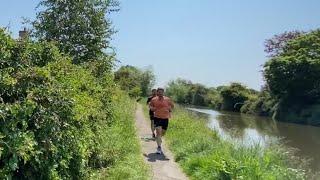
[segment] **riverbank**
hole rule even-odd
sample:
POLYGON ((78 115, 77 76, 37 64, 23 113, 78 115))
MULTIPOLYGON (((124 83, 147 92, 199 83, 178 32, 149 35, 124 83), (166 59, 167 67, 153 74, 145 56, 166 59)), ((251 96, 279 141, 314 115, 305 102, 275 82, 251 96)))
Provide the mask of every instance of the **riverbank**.
MULTIPOLYGON (((186 174, 193 179, 307 179, 307 173, 303 170, 304 166, 301 160, 299 160, 293 156, 293 152, 276 143, 273 144, 264 149, 258 146, 252 147, 250 148, 232 144, 219 138, 217 134, 207 127, 207 121, 179 107, 174 110, 173 118, 170 122, 169 129, 165 138, 172 152, 174 153, 176 161, 180 164, 186 174)), ((145 113, 147 109, 145 108, 145 113)))
POLYGON ((320 113, 319 109, 320 105, 320 101, 315 97, 311 98, 313 101, 306 101, 299 98, 297 99, 293 96, 284 96, 288 98, 285 98, 281 96, 277 97, 271 93, 268 89, 264 89, 257 91, 246 86, 240 83, 232 83, 229 85, 214 87, 210 87, 197 83, 193 83, 189 81, 181 79, 178 79, 169 83, 165 93, 175 102, 179 104, 183 104, 207 107, 219 111, 223 111, 238 112, 244 114, 249 114, 264 117, 269 117, 280 122, 285 122, 316 126, 320 126, 320 113))

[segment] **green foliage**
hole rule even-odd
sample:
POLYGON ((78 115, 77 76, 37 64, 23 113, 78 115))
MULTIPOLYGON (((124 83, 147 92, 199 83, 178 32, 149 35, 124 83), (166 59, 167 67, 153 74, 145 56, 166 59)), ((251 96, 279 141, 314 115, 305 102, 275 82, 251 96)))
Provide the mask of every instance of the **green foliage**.
POLYGON ((190 104, 190 101, 187 97, 190 91, 190 85, 188 85, 192 83, 189 83, 185 80, 181 79, 177 79, 177 80, 169 82, 167 87, 166 90, 166 94, 172 98, 176 103, 183 104, 190 104))
POLYGON ((245 113, 257 115, 262 116, 267 116, 271 117, 274 113, 276 105, 276 101, 275 99, 271 97, 270 93, 266 90, 262 90, 258 95, 256 98, 252 98, 246 101, 245 101, 244 105, 240 108, 241 113, 245 113))
POLYGON ((11 179, 87 179, 95 172, 101 169, 106 169, 105 172, 118 164, 126 157, 131 163, 136 162, 139 166, 134 167, 130 165, 129 175, 136 176, 136 172, 144 169, 140 158, 135 156, 139 150, 137 141, 133 139, 134 132, 132 119, 126 118, 133 110, 132 102, 123 94, 119 94, 119 90, 115 87, 110 71, 97 73, 101 63, 91 63, 84 66, 72 64, 71 59, 60 54, 57 48, 52 43, 41 42, 35 43, 30 41, 16 42, 1 30, 0 35, 0 42, 3 42, 0 53, 1 64, 0 71, 0 160, 0 177, 11 179), (133 149, 121 149, 127 147, 127 143, 121 141, 117 142, 120 136, 126 137, 127 132, 131 137, 133 149), (119 100, 123 105, 125 100, 128 113, 117 104, 119 100), (127 114, 119 115, 120 109, 127 114), (123 99, 117 98, 119 95, 123 99))
POLYGON ((115 73, 115 82, 119 85, 121 89, 127 92, 132 97, 147 96, 150 91, 150 90, 154 84, 155 77, 151 69, 148 69, 144 71, 137 68, 133 66, 127 65, 128 66, 123 66, 118 69, 115 73))
POLYGON ((113 115, 114 121, 112 125, 108 127, 107 133, 102 134, 104 140, 108 142, 104 143, 106 145, 103 149, 103 153, 107 156, 113 157, 116 161, 114 165, 110 168, 105 168, 98 171, 90 178, 93 179, 138 179, 140 180, 149 179, 150 175, 149 173, 149 169, 146 165, 141 155, 139 139, 138 141, 136 134, 134 121, 135 107, 135 101, 131 100, 126 93, 122 92, 113 96, 114 108, 113 115))
POLYGON ((268 85, 272 94, 278 99, 289 99, 293 101, 314 101, 320 98, 320 30, 317 30, 304 35, 297 38, 288 42, 284 48, 283 52, 278 56, 271 59, 265 64, 264 69, 264 74, 268 85))
POLYGON ((115 72, 115 81, 119 86, 122 90, 126 91, 132 97, 137 97, 141 95, 140 79, 141 75, 141 71, 139 71, 136 67, 127 65, 128 66, 121 66, 119 70, 115 72))
POLYGON ((29 67, 34 65, 39 66, 44 66, 49 62, 61 58, 61 55, 56 47, 53 43, 44 42, 40 42, 34 43, 30 41, 21 41, 15 42, 10 36, 6 34, 4 30, 0 28, 0 41, 1 45, 0 58, 1 56, 0 65, 0 69, 5 69, 9 72, 15 71, 20 69, 29 67))
POLYGON ((209 88, 206 98, 206 105, 207 103, 209 107, 216 109, 221 109, 222 103, 222 98, 220 94, 220 90, 217 88, 209 88))
MULTIPOLYGON (((258 92, 252 89, 250 89, 239 83, 232 83, 228 86, 222 86, 215 88, 208 88, 201 84, 181 79, 177 79, 168 83, 166 90, 167 95, 171 97, 174 101, 180 104, 186 104, 200 106, 205 106, 214 108, 219 110, 240 111, 240 108, 247 102, 257 99, 258 95, 258 92)), ((246 110, 242 112, 247 112, 246 110)))
MULTIPOLYGON (((303 163, 299 160, 293 158, 291 151, 276 143, 264 149, 258 146, 252 147, 244 147, 240 145, 237 145, 221 140, 214 131, 210 130, 207 126, 207 121, 178 107, 174 112, 172 121, 170 119, 170 129, 166 135, 166 141, 174 155, 176 160, 191 179, 269 179, 307 179, 305 171, 301 169, 303 163)), ((145 115, 147 112, 147 108, 145 108, 145 115)))
POLYGON ((305 104, 291 104, 289 105, 285 102, 282 102, 278 103, 276 107, 277 107, 273 116, 273 118, 279 120, 287 122, 302 124, 314 125, 315 126, 320 126, 320 120, 319 122, 320 116, 320 102, 312 104, 307 105, 305 104))
MULTIPOLYGON (((299 36, 286 42, 278 55, 270 59, 264 66, 264 76, 272 96, 276 99, 278 104, 275 117, 279 118, 279 120, 298 121, 301 116, 300 110, 308 109, 309 107, 319 103, 320 97, 320 30, 316 30, 299 36), (286 118, 286 114, 295 114, 296 117, 290 115, 290 120, 288 115, 286 118)), ((306 117, 305 123, 309 121, 306 117)), ((310 112, 308 116, 313 116, 310 112)), ((319 121, 315 123, 319 125, 319 121)))
POLYGON ((149 68, 143 71, 142 72, 140 79, 141 94, 143 97, 147 97, 150 93, 151 88, 154 86, 155 81, 155 77, 154 73, 151 68, 150 66, 149 68))
POLYGON ((220 92, 223 101, 221 109, 223 110, 240 111, 241 106, 245 103, 244 102, 248 100, 257 94, 255 91, 250 90, 246 87, 243 85, 239 83, 231 83, 231 85, 229 86, 224 87, 220 92))
POLYGON ((42 0, 38 6, 41 11, 37 15, 36 20, 32 24, 35 30, 34 35, 37 39, 48 41, 55 41, 61 52, 68 54, 72 57, 74 63, 80 63, 95 60, 105 56, 104 50, 111 48, 110 43, 111 35, 115 32, 113 31, 111 21, 105 17, 111 12, 117 10, 118 2, 114 0, 107 0, 103 1, 99 0, 89 0, 91 1, 84 0, 72 1, 50 0, 42 0))
POLYGON ((208 90, 205 86, 197 83, 198 84, 194 84, 191 88, 191 95, 192 99, 191 104, 197 105, 204 106, 205 104, 206 97, 208 90))
POLYGON ((177 79, 177 80, 169 82, 169 83, 166 89, 166 94, 171 97, 176 102, 182 104, 186 104, 202 106, 206 106, 208 102, 208 98, 207 95, 209 91, 210 90, 203 85, 198 83, 195 84, 190 81, 185 80, 181 79, 177 79))

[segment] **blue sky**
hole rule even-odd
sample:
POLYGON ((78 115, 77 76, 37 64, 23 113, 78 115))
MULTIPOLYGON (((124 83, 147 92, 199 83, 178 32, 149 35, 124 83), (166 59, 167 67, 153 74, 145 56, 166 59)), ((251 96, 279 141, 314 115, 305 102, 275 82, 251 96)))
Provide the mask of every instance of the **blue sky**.
MULTIPOLYGON (((259 0, 244 0, 240 1, 232 0, 155 0, 121 0, 121 11, 111 15, 114 25, 118 32, 114 37, 113 44, 116 48, 118 54, 118 58, 121 62, 118 66, 129 64, 143 68, 151 65, 157 77, 157 86, 163 86, 170 80, 180 77, 211 86, 221 85, 236 81, 241 82, 252 88, 259 89, 264 82, 261 74, 262 66, 267 59, 263 49, 264 40, 284 31, 297 30, 308 30, 320 28, 320 0, 259 0)), ((21 17, 33 18, 36 13, 35 8, 39 0, 2 0, 0 8, 0 26, 9 26, 15 37, 21 26, 21 17)))

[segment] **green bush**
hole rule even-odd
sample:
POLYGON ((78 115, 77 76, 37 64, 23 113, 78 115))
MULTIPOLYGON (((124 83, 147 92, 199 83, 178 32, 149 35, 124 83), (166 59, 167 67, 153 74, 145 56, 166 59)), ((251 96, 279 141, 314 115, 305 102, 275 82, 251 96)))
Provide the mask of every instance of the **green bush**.
POLYGON ((257 97, 256 96, 257 92, 254 91, 249 89, 245 86, 239 83, 231 83, 231 85, 230 86, 226 86, 221 89, 220 94, 222 98, 222 102, 221 109, 224 110, 235 111, 239 112, 241 107, 242 107, 245 102, 246 101, 257 97))
POLYGON ((123 66, 118 69, 115 73, 115 81, 117 84, 122 90, 127 92, 130 96, 131 97, 136 97, 134 98, 141 96, 145 97, 148 96, 151 89, 154 84, 154 80, 155 78, 152 70, 150 69, 142 70, 137 68, 133 66, 127 65, 128 66, 123 66))
POLYGON ((301 124, 305 124, 317 126, 320 126, 320 120, 319 122, 320 116, 320 102, 311 104, 310 105, 292 104, 289 105, 285 102, 280 102, 277 106, 277 107, 274 114, 274 119, 277 119, 286 122, 296 123, 301 124))
POLYGON ((192 99, 188 97, 188 94, 190 94, 192 83, 182 79, 178 79, 174 81, 170 81, 166 89, 166 94, 171 97, 174 102, 181 104, 191 104, 192 99))
POLYGON ((309 102, 313 102, 317 101, 320 97, 320 61, 319 57, 320 53, 320 30, 316 30, 309 33, 300 36, 292 40, 287 42, 283 49, 283 52, 277 56, 270 59, 264 66, 264 75, 271 92, 276 98, 289 100, 289 98, 291 102, 301 101, 305 103, 309 102))
POLYGON ((0 165, 0 177, 11 179, 88 179, 95 173, 104 168, 106 173, 125 159, 130 159, 129 163, 137 162, 138 166, 134 167, 130 165, 131 169, 127 174, 144 170, 143 164, 138 154, 139 150, 137 141, 133 141, 133 150, 126 146, 127 141, 118 141, 120 136, 127 137, 126 133, 134 140, 134 131, 132 119, 121 119, 119 112, 122 107, 118 106, 119 100, 118 96, 123 97, 127 103, 126 107, 130 107, 128 112, 132 113, 133 109, 131 101, 114 86, 112 75, 107 71, 98 71, 102 63, 89 63, 84 66, 72 64, 71 59, 59 53, 58 49, 50 42, 14 41, 1 30, 0 35, 1 48, 0 53, 1 64, 0 69, 0 165), (122 126, 127 127, 122 130, 122 126))
POLYGON ((271 97, 269 92, 265 90, 261 91, 263 92, 259 92, 259 94, 256 98, 252 98, 246 101, 245 102, 243 106, 241 107, 240 112, 243 113, 252 114, 262 116, 269 116, 269 117, 273 116, 275 109, 276 102, 274 98, 271 97))
POLYGON ((277 108, 274 117, 278 120, 292 122, 302 123, 306 124, 319 125, 320 121, 315 118, 317 111, 315 107, 319 104, 320 96, 320 29, 308 33, 304 33, 288 41, 282 43, 283 47, 279 48, 280 52, 271 58, 264 66, 264 76, 272 96, 277 100, 277 108), (310 112, 310 110, 315 110, 314 112, 310 112))
POLYGON ((58 52, 56 48, 44 48, 52 45, 48 43, 15 42, 1 32, 2 41, 8 41, 10 45, 3 49, 8 49, 7 53, 1 53, 2 57, 1 76, 0 93, 2 102, 0 107, 1 127, 1 144, 5 145, 1 151, 1 177, 16 178, 39 178, 43 179, 63 177, 80 177, 85 173, 83 169, 85 162, 85 158, 89 144, 84 142, 90 139, 89 136, 82 136, 79 132, 84 133, 87 131, 78 131, 77 128, 85 127, 74 118, 74 112, 75 104, 70 97, 65 97, 67 90, 59 86, 59 85, 45 65, 51 61, 59 61, 63 62, 67 60, 57 56, 58 52))
POLYGON ((173 81, 170 81, 166 89, 166 94, 172 98, 175 102, 181 104, 185 104, 199 106, 211 106, 214 102, 216 100, 215 98, 217 94, 216 90, 213 88, 208 88, 201 84, 197 83, 193 83, 189 81, 179 78, 173 81))

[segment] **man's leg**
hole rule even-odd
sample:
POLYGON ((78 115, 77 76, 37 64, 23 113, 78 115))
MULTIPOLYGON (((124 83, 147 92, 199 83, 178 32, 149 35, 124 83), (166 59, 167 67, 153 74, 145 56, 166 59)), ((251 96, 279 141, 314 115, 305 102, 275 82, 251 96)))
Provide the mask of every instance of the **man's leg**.
POLYGON ((161 126, 157 126, 156 129, 156 141, 159 149, 159 146, 161 149, 162 138, 161 140, 162 134, 162 127, 161 126))
POLYGON ((163 137, 166 133, 168 126, 169 120, 167 119, 163 121, 165 122, 162 124, 162 130, 161 134, 163 137))
POLYGON ((155 130, 154 119, 151 119, 150 125, 151 123, 151 129, 153 138, 155 138, 155 130))

